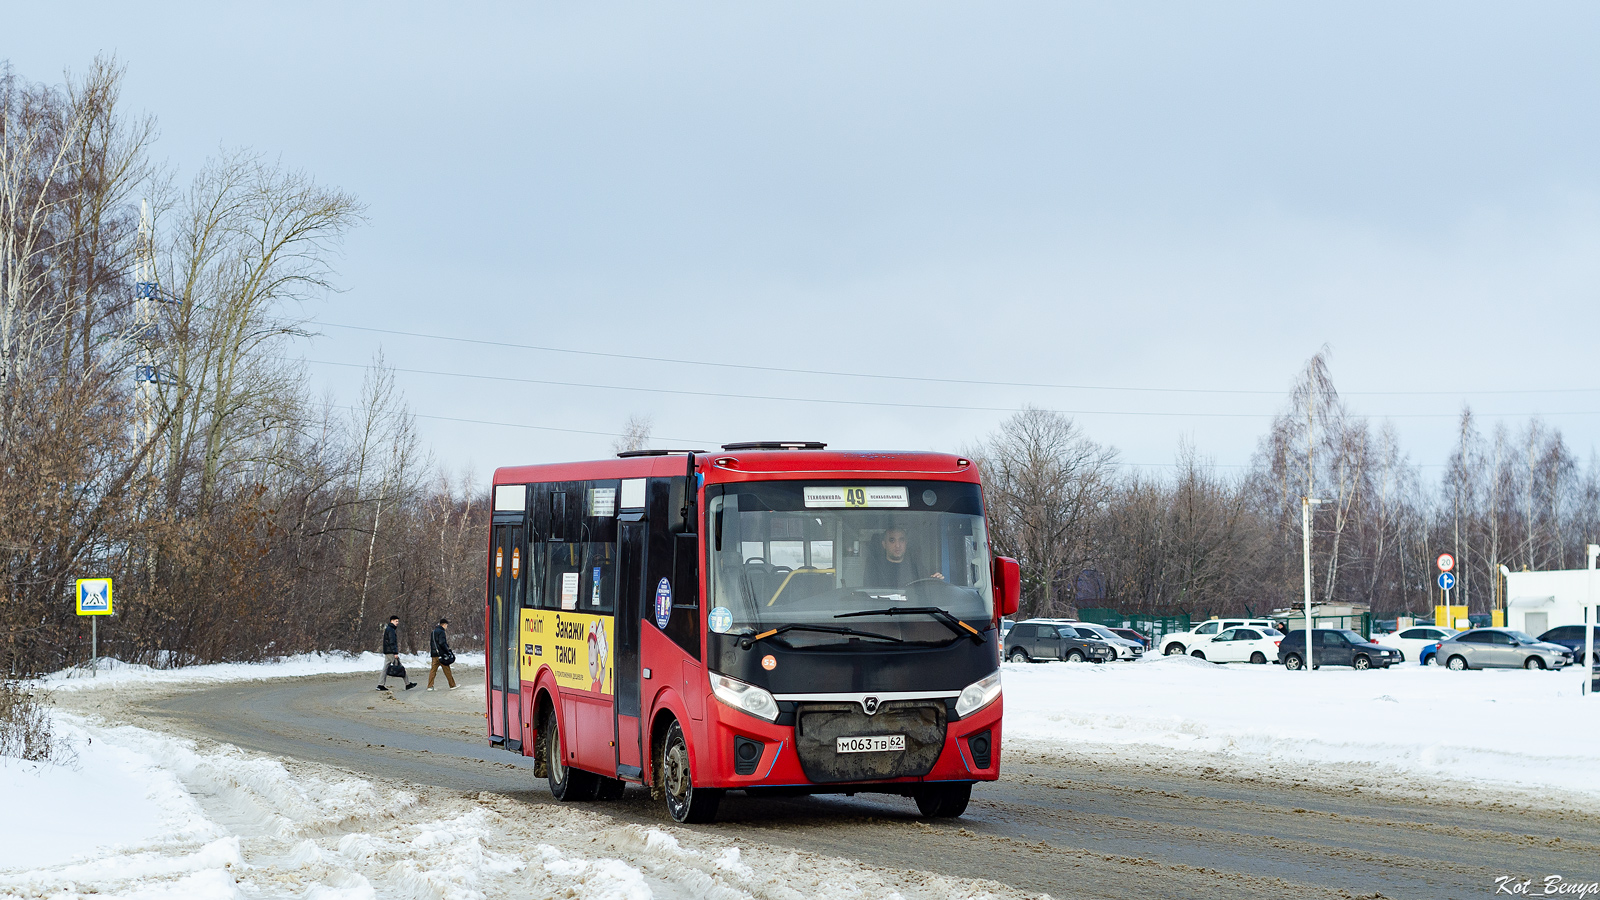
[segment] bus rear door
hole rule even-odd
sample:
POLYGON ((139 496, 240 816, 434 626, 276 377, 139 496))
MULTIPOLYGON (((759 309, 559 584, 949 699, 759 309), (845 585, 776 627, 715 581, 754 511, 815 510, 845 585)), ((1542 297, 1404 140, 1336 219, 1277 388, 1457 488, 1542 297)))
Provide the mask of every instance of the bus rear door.
POLYGON ((521 747, 519 613, 527 574, 523 535, 525 529, 520 525, 494 525, 488 630, 487 636, 489 679, 489 727, 491 740, 504 741, 509 749, 517 750, 521 747))

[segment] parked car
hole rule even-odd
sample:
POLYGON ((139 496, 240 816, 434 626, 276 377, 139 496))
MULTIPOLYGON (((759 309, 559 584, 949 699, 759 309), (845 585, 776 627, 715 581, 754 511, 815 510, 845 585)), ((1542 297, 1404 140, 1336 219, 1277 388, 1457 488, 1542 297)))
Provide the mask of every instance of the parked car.
POLYGON ((1074 627, 1049 620, 1030 620, 1015 624, 1007 637, 1005 658, 1012 662, 1027 662, 1041 660, 1052 660, 1105 662, 1115 658, 1115 650, 1104 641, 1084 639, 1074 627))
POLYGON ((1162 638, 1161 651, 1163 655, 1184 655, 1194 646, 1208 641, 1224 630, 1237 627, 1274 628, 1275 624, 1271 619, 1223 618, 1209 620, 1194 627, 1188 631, 1171 633, 1162 638))
POLYGON ((1457 634, 1456 630, 1439 626, 1416 626, 1394 634, 1385 634, 1374 636, 1373 642, 1402 651, 1401 661, 1414 660, 1425 666, 1433 659, 1433 649, 1436 644, 1457 634))
POLYGON ((1275 629, 1259 627, 1238 627, 1224 630, 1209 641, 1198 645, 1189 652, 1192 657, 1217 663, 1244 662, 1263 664, 1277 660, 1278 646, 1285 635, 1275 629))
POLYGON ((1124 638, 1138 642, 1146 651, 1150 650, 1151 642, 1149 637, 1133 629, 1125 628, 1112 628, 1111 631, 1124 638))
POLYGON ((1573 662, 1573 653, 1559 644, 1543 642, 1522 632, 1509 628, 1472 628, 1438 644, 1436 653, 1446 667, 1456 671, 1481 668, 1493 668, 1560 669, 1573 662))
MULTIPOLYGON (((1347 629, 1319 629, 1314 630, 1314 644, 1311 656, 1313 667, 1332 666, 1348 666, 1360 670, 1372 668, 1386 668, 1400 661, 1399 650, 1373 643, 1357 632, 1347 629)), ((1296 629, 1288 633, 1278 644, 1278 658, 1288 670, 1299 670, 1305 666, 1305 629, 1296 629)))
POLYGON ((1092 623, 1075 622, 1071 623, 1081 637, 1101 640, 1111 645, 1117 652, 1117 659, 1130 661, 1142 658, 1145 649, 1143 643, 1123 637, 1108 627, 1092 623))
MULTIPOLYGON (((1567 625, 1553 628, 1540 635, 1537 639, 1542 642, 1557 644, 1566 648, 1571 652, 1575 663, 1583 663, 1586 651, 1583 625, 1567 625)), ((1594 643, 1600 646, 1600 626, 1590 626, 1594 633, 1594 643)))

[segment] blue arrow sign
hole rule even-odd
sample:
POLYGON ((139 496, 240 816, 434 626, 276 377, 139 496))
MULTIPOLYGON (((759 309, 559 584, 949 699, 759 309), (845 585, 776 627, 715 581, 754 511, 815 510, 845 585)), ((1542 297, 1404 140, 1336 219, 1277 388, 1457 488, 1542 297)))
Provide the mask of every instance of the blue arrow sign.
POLYGON ((1439 574, 1437 581, 1439 586, 1443 590, 1451 590, 1454 586, 1456 578, 1451 572, 1443 572, 1439 574))

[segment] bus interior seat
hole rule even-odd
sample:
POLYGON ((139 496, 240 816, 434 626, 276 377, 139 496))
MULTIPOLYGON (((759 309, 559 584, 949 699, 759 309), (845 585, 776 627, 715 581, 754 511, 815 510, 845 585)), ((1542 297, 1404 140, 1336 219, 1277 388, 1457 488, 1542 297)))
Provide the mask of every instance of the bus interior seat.
POLYGON ((834 570, 811 567, 803 567, 789 572, 783 579, 765 605, 772 606, 782 599, 786 602, 805 599, 830 590, 834 587, 834 570))
POLYGON ((851 556, 838 559, 838 566, 839 582, 840 586, 857 587, 864 586, 864 556, 851 556))

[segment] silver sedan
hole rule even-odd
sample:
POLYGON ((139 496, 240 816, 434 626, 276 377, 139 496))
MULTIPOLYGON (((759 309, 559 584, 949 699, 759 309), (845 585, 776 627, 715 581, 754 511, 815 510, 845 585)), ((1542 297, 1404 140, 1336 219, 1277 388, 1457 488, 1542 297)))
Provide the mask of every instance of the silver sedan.
POLYGON ((1520 667, 1528 669, 1559 669, 1571 663, 1573 658, 1569 650, 1559 645, 1540 641, 1522 632, 1504 628, 1480 628, 1463 632, 1439 644, 1436 659, 1451 670, 1503 667, 1520 667))

